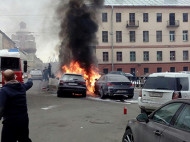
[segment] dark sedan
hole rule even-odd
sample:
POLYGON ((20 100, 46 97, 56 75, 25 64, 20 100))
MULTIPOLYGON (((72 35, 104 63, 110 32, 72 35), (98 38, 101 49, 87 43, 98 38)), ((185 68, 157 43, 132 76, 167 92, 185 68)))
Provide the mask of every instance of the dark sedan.
POLYGON ((129 98, 132 98, 134 95, 134 88, 131 83, 130 80, 122 75, 114 74, 106 74, 108 75, 103 75, 100 79, 96 81, 95 86, 95 93, 100 95, 101 98, 105 98, 107 96, 125 96, 129 98))
POLYGON ((86 97, 86 83, 82 75, 81 74, 77 74, 65 73, 60 79, 59 81, 57 93, 57 97, 65 96, 71 94, 82 94, 82 97, 86 97))
POLYGON ((190 137, 189 139, 190 131, 190 100, 188 99, 178 99, 169 102, 162 106, 158 109, 156 110, 148 116, 146 115, 148 114, 143 113, 137 116, 137 118, 129 121, 124 134, 122 142, 190 142, 190 137))

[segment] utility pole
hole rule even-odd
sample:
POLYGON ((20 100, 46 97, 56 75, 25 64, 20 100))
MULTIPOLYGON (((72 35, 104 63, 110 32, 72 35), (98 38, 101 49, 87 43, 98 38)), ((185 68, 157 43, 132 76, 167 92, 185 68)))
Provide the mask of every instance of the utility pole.
POLYGON ((111 51, 112 55, 112 71, 114 71, 114 65, 113 52, 114 52, 113 49, 114 49, 113 42, 113 8, 114 8, 112 4, 111 20, 111 40, 112 52, 111 51))

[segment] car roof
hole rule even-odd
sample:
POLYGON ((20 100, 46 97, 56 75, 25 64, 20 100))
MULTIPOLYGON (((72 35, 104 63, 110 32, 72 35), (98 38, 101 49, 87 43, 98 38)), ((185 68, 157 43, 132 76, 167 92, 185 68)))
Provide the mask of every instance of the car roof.
POLYGON ((122 77, 123 77, 123 75, 117 74, 107 74, 104 76, 109 76, 107 77, 111 76, 122 77))
POLYGON ((162 77, 160 76, 165 77, 190 77, 190 74, 179 72, 164 72, 160 73, 154 73, 149 75, 148 77, 162 77))

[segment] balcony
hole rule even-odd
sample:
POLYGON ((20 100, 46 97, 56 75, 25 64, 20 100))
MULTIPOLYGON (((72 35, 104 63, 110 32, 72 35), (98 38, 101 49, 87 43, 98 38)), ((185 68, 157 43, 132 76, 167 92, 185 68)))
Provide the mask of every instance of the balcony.
POLYGON ((135 28, 139 27, 139 21, 137 20, 133 21, 127 21, 126 29, 127 28, 135 28))
POLYGON ((167 21, 167 27, 179 27, 179 20, 172 21, 168 20, 170 21, 167 21))

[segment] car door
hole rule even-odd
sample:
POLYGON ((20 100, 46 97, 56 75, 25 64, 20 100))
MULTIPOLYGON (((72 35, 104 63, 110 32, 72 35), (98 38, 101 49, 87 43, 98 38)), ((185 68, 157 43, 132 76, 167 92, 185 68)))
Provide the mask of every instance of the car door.
POLYGON ((160 142, 160 137, 162 133, 167 126, 163 124, 154 122, 155 121, 150 120, 148 123, 142 122, 136 127, 136 131, 133 132, 134 134, 135 141, 140 142, 160 142))
POLYGON ((160 142, 190 142, 190 136, 189 138, 190 132, 190 105, 185 105, 185 106, 182 110, 177 117, 176 121, 174 121, 172 125, 167 127, 164 131, 161 137, 161 138, 160 142))
POLYGON ((97 82, 97 88, 100 93, 100 91, 101 89, 105 80, 105 75, 103 75, 97 82))
MULTIPOLYGON (((160 142, 161 136, 162 136, 165 129, 168 128, 173 117, 181 106, 183 104, 181 103, 171 103, 167 105, 166 105, 159 109, 149 116, 149 118, 150 118, 148 123, 142 123, 136 127, 137 129, 136 135, 137 139, 138 142, 160 142)), ((169 140, 168 142, 170 142, 169 140)))

